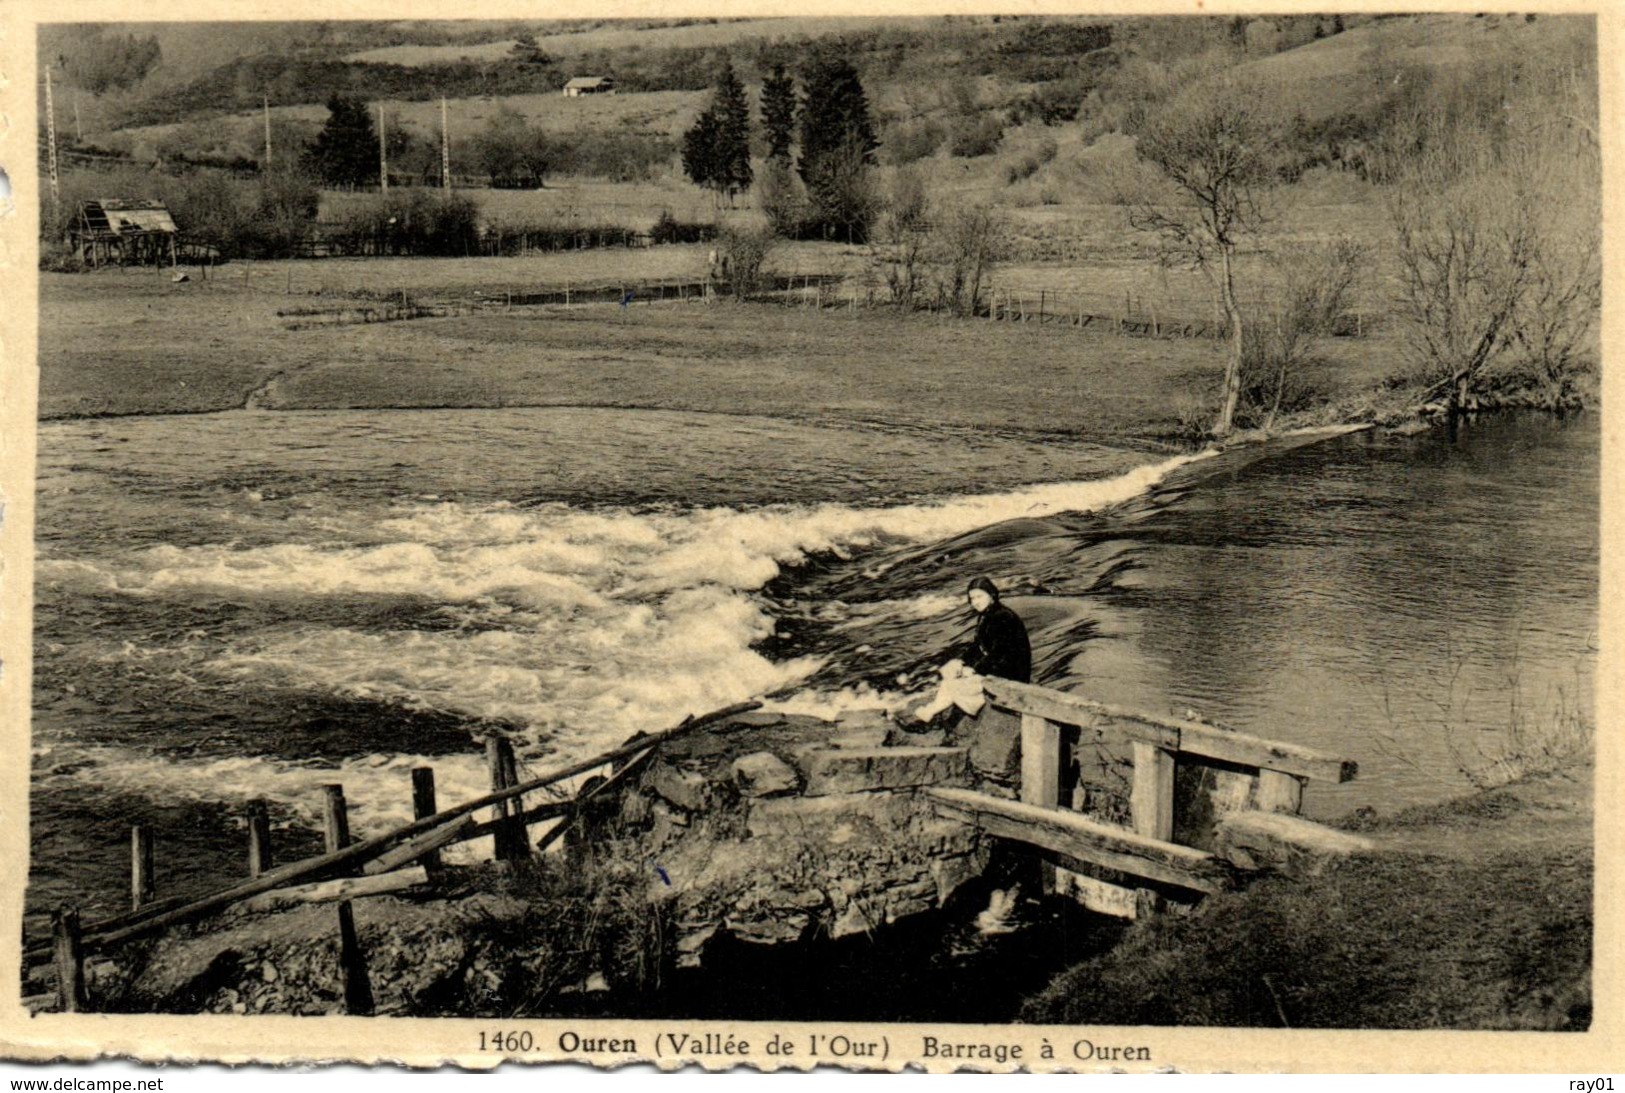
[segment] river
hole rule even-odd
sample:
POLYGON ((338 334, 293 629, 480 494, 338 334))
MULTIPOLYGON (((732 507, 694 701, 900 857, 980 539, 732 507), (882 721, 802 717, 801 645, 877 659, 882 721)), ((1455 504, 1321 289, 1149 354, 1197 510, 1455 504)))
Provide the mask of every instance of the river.
POLYGON ((444 802, 484 791, 477 736, 495 725, 518 736, 523 765, 583 754, 695 712, 760 694, 789 710, 908 704, 903 678, 969 627, 961 592, 971 575, 992 574, 1030 625, 1039 679, 1105 701, 1203 717, 1358 759, 1357 782, 1311 790, 1305 809, 1324 818, 1362 806, 1386 811, 1459 793, 1520 731, 1589 716, 1597 631, 1600 443, 1597 418, 1490 417, 1461 432, 1297 438, 1200 458, 1127 453, 1061 437, 801 423, 765 418, 622 410, 510 409, 216 414, 48 423, 39 428, 30 930, 43 910, 66 899, 94 916, 122 908, 132 821, 155 830, 161 895, 200 890, 243 872, 242 804, 270 799, 282 858, 318 848, 319 785, 342 781, 360 831, 409 815, 408 768, 432 761, 444 802))

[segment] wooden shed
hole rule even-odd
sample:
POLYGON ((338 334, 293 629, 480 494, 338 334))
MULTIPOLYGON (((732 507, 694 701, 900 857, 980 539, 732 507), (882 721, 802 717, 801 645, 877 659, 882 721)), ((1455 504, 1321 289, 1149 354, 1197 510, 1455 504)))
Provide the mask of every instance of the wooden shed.
POLYGON ((179 230, 164 202, 150 200, 134 201, 114 199, 84 201, 80 207, 73 235, 73 242, 85 262, 94 266, 106 263, 136 264, 175 262, 179 230))
POLYGON ((610 77, 598 76, 586 76, 571 78, 563 87, 563 94, 567 97, 578 97, 582 95, 597 94, 613 94, 616 89, 614 80, 610 77))

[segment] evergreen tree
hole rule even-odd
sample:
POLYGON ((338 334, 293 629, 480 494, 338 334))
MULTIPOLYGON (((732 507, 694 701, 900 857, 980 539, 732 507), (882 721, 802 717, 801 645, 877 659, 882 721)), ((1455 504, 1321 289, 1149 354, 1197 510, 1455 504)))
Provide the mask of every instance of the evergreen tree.
POLYGON ((841 56, 827 55, 813 60, 804 76, 804 93, 801 114, 801 154, 799 169, 804 181, 811 182, 810 174, 816 170, 820 159, 832 153, 849 154, 855 152, 865 164, 875 163, 875 151, 879 146, 864 89, 853 66, 841 56))
POLYGON ((775 63, 763 83, 761 94, 761 114, 768 145, 768 159, 789 162, 794 133, 796 103, 793 80, 782 63, 775 63))
POLYGON ((798 169, 814 207, 816 227, 827 237, 838 237, 854 243, 865 240, 878 207, 868 175, 879 146, 864 89, 852 64, 840 56, 827 55, 813 59, 803 77, 804 92, 800 117, 800 157, 798 169))
POLYGON ((718 189, 727 195, 730 201, 739 193, 749 189, 754 178, 750 155, 751 111, 744 87, 730 63, 725 60, 718 81, 715 100, 718 127, 716 160, 717 164, 716 184, 718 189))
POLYGON ((731 200, 734 196, 750 187, 753 177, 750 155, 750 110, 743 86, 730 64, 725 61, 719 76, 712 103, 683 137, 682 157, 685 173, 696 184, 725 195, 731 200))
POLYGON ((716 166, 717 134, 719 129, 718 120, 714 109, 708 107, 683 136, 681 155, 684 172, 693 183, 704 188, 714 188, 713 183, 717 171, 716 166))
POLYGON ((326 185, 341 187, 356 187, 377 180, 379 170, 377 134, 369 111, 363 102, 335 93, 326 103, 331 115, 308 152, 309 163, 314 174, 326 185))

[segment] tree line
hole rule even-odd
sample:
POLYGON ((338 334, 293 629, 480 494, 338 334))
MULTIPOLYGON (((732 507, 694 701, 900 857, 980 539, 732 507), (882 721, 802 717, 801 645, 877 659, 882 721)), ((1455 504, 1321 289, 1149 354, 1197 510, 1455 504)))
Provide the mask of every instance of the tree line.
POLYGON ((787 237, 837 239, 850 243, 866 242, 880 207, 869 176, 880 145, 867 94, 856 69, 844 55, 822 50, 813 55, 799 73, 800 92, 786 64, 776 63, 764 74, 758 107, 765 158, 759 180, 751 162, 757 132, 743 85, 730 62, 724 60, 716 80, 712 101, 682 138, 682 163, 687 178, 730 202, 756 183, 762 208, 776 234, 787 237))

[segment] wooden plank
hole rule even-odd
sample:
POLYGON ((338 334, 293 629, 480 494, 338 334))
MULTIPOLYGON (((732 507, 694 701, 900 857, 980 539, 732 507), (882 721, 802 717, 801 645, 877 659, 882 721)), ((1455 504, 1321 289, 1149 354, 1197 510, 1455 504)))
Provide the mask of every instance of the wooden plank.
POLYGON ((933 787, 923 791, 940 811, 965 818, 993 836, 1028 843, 1079 861, 1154 881, 1208 894, 1221 890, 1229 885, 1230 873, 1227 863, 1204 851, 1148 837, 1120 828, 1095 822, 1075 813, 992 797, 969 790, 933 787))
POLYGON ((1098 738, 1131 742, 1137 740, 1170 750, 1242 766, 1274 770, 1300 777, 1344 783, 1357 776, 1357 763, 1307 748, 1253 736, 1194 721, 1161 717, 1130 709, 1108 705, 1040 686, 993 678, 984 679, 984 690, 993 704, 1020 713, 1029 713, 1094 732, 1098 738))
MULTIPOLYGON (((567 814, 573 805, 574 799, 547 801, 532 806, 523 813, 521 818, 526 826, 567 814)), ((456 841, 473 841, 483 837, 492 836, 497 830, 499 825, 506 824, 509 820, 505 817, 496 821, 489 820, 477 823, 467 829, 456 841)))
MULTIPOLYGON (((517 853, 514 845, 508 799, 503 799, 493 804, 488 822, 493 832, 492 852, 495 861, 515 860, 523 851, 517 853)), ((485 741, 485 750, 490 787, 494 791, 500 791, 514 784, 507 781, 507 769, 504 759, 504 746, 511 747, 505 739, 499 736, 492 736, 485 741)))
POLYGON ((363 869, 364 874, 373 875, 391 872, 428 855, 434 855, 441 848, 465 838, 469 829, 474 825, 473 817, 466 815, 405 842, 366 864, 363 869))
POLYGON ((1068 895, 1087 909, 1097 913, 1127 919, 1134 919, 1137 915, 1138 902, 1135 890, 1127 888, 1070 870, 1057 869, 1057 891, 1061 894, 1068 895))
POLYGON ((299 905, 350 900, 391 893, 426 884, 429 878, 425 866, 414 866, 375 876, 348 877, 310 884, 274 889, 245 900, 237 906, 242 910, 256 913, 277 910, 299 905))
MULTIPOLYGON (((545 772, 520 786, 485 795, 331 853, 326 853, 269 871, 259 877, 172 908, 165 907, 117 917, 96 924, 94 938, 86 930, 88 947, 101 948, 214 913, 243 899, 300 880, 312 879, 337 870, 354 867, 388 850, 395 843, 502 800, 552 784, 654 746, 705 726, 761 707, 760 701, 735 704, 686 721, 661 733, 641 736, 606 753, 545 772)), ((31 961, 49 957, 51 949, 31 949, 24 955, 31 961)))
POLYGON ((1260 771, 1255 797, 1257 809, 1267 812, 1276 812, 1296 815, 1301 809, 1303 786, 1302 780, 1296 776, 1275 770, 1264 769, 1260 771))
POLYGON ((1220 818, 1215 831, 1215 847, 1218 855, 1242 869, 1271 869, 1290 876, 1303 877, 1316 875, 1332 860, 1373 850, 1376 846, 1371 840, 1280 812, 1245 811, 1230 813, 1220 818))
POLYGON ((1306 778, 1340 783, 1351 781, 1357 776, 1358 766, 1356 762, 1294 745, 1252 736, 1194 722, 1182 722, 1179 750, 1185 754, 1206 757, 1240 766, 1256 767, 1306 778))
POLYGON ((1142 741, 1132 743, 1134 765, 1131 792, 1131 809, 1133 828, 1136 833, 1167 842, 1172 839, 1174 824, 1174 756, 1171 752, 1142 741))
POLYGON ((1063 724, 1074 725, 1103 741, 1124 743, 1140 740, 1171 749, 1179 746, 1179 729, 1131 718, 1113 718, 1111 708, 1077 696, 1036 685, 989 677, 984 679, 984 691, 994 705, 1024 715, 1032 715, 1063 724))

